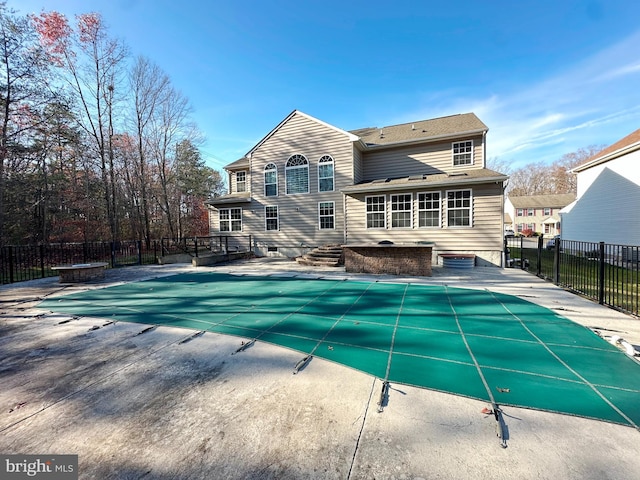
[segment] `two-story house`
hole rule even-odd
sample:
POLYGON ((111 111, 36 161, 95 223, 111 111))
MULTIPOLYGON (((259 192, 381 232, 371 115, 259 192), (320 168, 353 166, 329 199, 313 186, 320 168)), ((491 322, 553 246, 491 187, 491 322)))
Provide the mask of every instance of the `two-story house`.
POLYGON ((479 265, 502 265, 503 185, 507 176, 486 168, 486 137, 488 129, 473 113, 463 114, 384 127, 346 131, 295 110, 263 138, 242 158, 224 167, 229 177, 229 194, 209 200, 211 235, 251 234, 257 255, 279 255, 293 258, 305 253, 309 248, 329 244, 345 245, 389 241, 398 244, 415 244, 434 241, 433 256, 435 264, 438 253, 474 253, 479 265))
POLYGON ((546 195, 514 196, 509 195, 505 202, 505 218, 508 217, 512 219, 512 224, 509 228, 518 234, 530 232, 550 236, 559 235, 561 230, 560 210, 575 200, 575 194, 550 194, 546 195))

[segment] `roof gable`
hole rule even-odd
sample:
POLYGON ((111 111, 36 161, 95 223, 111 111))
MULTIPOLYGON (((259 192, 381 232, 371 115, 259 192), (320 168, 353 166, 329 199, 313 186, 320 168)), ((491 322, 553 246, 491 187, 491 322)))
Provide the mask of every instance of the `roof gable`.
POLYGON ((640 148, 640 129, 638 129, 617 142, 604 149, 595 155, 591 157, 582 164, 572 169, 572 172, 579 172, 614 159, 620 156, 640 148))
POLYGON ((302 116, 310 120, 347 136, 350 141, 357 141, 359 138, 351 133, 329 124, 304 113, 298 110, 294 110, 252 148, 244 157, 250 157, 252 153, 267 141, 285 124, 292 118, 297 115, 302 116))

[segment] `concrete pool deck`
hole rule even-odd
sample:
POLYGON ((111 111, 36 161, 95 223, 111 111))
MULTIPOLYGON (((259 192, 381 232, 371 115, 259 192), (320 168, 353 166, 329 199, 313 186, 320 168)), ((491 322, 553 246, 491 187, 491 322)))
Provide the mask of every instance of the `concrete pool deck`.
POLYGON ((238 274, 363 278, 397 282, 405 281, 484 289, 515 295, 555 310, 579 324, 600 329, 604 335, 618 335, 635 345, 640 345, 640 320, 578 297, 517 269, 478 268, 458 271, 433 267, 433 277, 401 277, 347 274, 343 269, 302 267, 291 261, 257 259, 210 267, 175 265, 124 268, 106 271, 104 279, 91 284, 62 286, 53 278, 0 287, 0 453, 79 454, 80 478, 120 479, 125 478, 173 479, 178 478, 335 478, 339 479, 392 478, 573 478, 578 479, 633 478, 640 469, 640 432, 632 428, 551 413, 507 407, 503 411, 509 434, 506 450, 499 447, 493 415, 483 414, 484 402, 392 383, 383 413, 376 411, 382 382, 371 376, 315 358, 298 376, 291 373, 301 354, 261 342, 241 353, 230 355, 240 346, 238 338, 208 333, 190 340, 191 331, 162 326, 142 334, 144 326, 88 317, 74 318, 37 309, 37 303, 45 296, 187 271, 210 270, 238 274))

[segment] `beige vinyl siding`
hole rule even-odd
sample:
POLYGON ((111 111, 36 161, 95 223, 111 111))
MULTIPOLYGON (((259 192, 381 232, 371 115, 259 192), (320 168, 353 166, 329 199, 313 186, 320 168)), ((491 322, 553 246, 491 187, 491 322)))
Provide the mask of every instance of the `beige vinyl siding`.
POLYGON ((249 208, 254 212, 245 216, 245 231, 250 232, 255 236, 257 242, 265 245, 299 249, 302 245, 315 246, 331 243, 344 243, 344 228, 343 197, 339 189, 353 184, 353 144, 345 134, 313 121, 302 115, 294 115, 253 152, 251 162, 253 172, 251 189, 253 202, 249 208), (288 159, 295 154, 304 155, 308 162, 309 186, 309 193, 286 195, 285 168, 288 159), (330 155, 334 161, 334 192, 318 192, 318 160, 325 155, 330 155), (318 220, 318 202, 335 202, 335 228, 320 230, 318 220), (278 196, 264 196, 264 167, 270 163, 277 165, 278 181, 278 196), (264 222, 264 209, 265 205, 279 205, 279 231, 265 231, 264 222))
POLYGON ((453 166, 452 141, 437 142, 429 145, 413 146, 398 148, 376 150, 372 152, 365 152, 363 158, 363 165, 362 180, 367 181, 385 178, 399 178, 414 175, 450 172, 479 168, 483 167, 483 136, 474 137, 460 140, 473 140, 473 148, 474 152, 473 165, 453 166))
POLYGON ((364 180, 363 166, 363 153, 354 146, 353 151, 353 175, 354 181, 352 182, 356 184, 360 182, 364 180))
POLYGON ((375 243, 386 239, 395 243, 436 242, 436 251, 465 252, 471 250, 500 252, 502 248, 502 185, 486 185, 460 186, 431 190, 420 189, 406 190, 384 194, 386 198, 386 229, 367 229, 365 197, 376 195, 371 193, 346 196, 346 205, 348 221, 347 244, 375 243), (473 227, 447 227, 446 191, 464 189, 472 189, 472 209, 473 227), (439 191, 442 204, 441 227, 418 227, 417 193, 429 192, 439 191), (390 194, 412 193, 413 197, 413 228, 391 228, 390 194))

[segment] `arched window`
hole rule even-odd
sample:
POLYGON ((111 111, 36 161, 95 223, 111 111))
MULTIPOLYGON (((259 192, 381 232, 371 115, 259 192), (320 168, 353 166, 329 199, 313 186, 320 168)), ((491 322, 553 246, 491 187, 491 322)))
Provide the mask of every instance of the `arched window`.
POLYGON ((334 161, 332 157, 328 155, 324 155, 326 156, 321 157, 318 164, 318 191, 321 192, 334 191, 334 161))
POLYGON ((275 164, 271 163, 265 166, 264 173, 264 188, 265 196, 278 196, 277 175, 277 168, 275 164))
POLYGON ((290 194, 309 193, 309 167, 307 159, 303 155, 295 154, 288 159, 285 170, 286 184, 286 194, 290 194))

